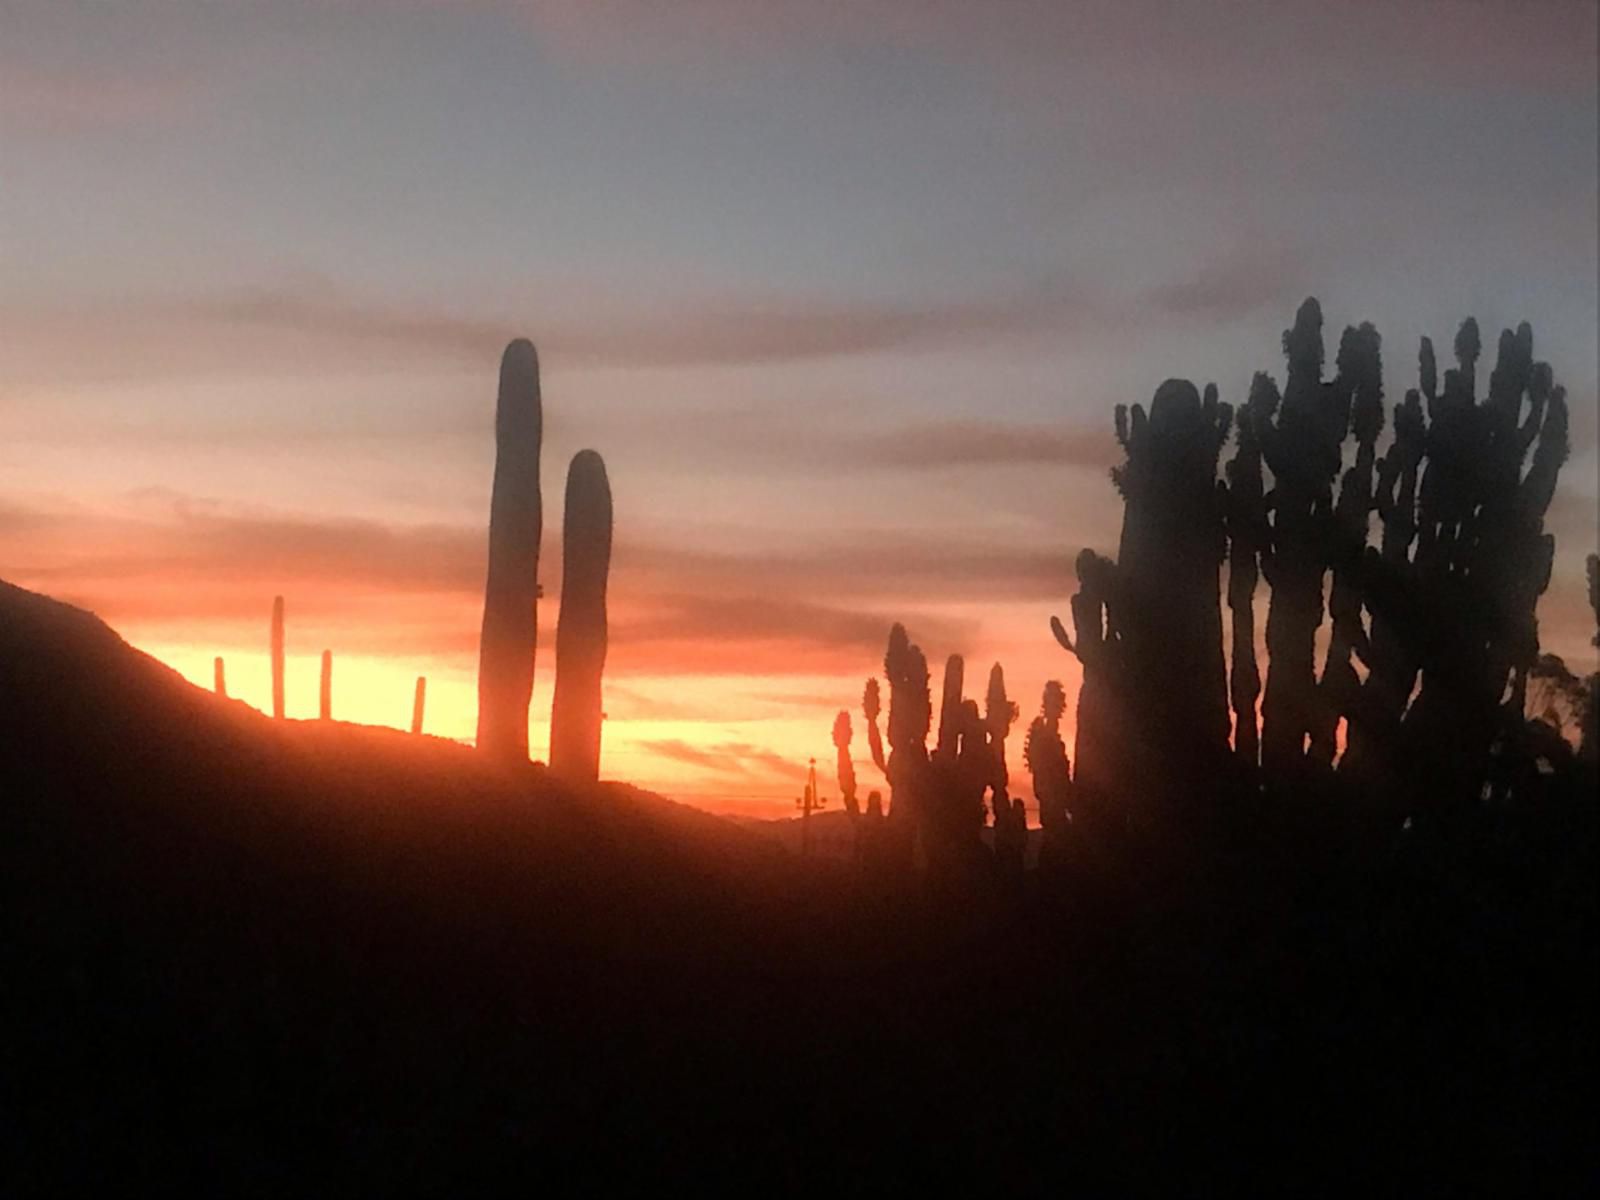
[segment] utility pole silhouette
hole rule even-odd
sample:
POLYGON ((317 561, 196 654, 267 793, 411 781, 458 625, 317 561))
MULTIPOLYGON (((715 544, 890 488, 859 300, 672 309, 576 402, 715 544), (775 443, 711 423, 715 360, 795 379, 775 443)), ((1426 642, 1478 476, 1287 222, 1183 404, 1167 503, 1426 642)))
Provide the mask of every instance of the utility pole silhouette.
POLYGON ((826 798, 819 796, 817 790, 816 764, 814 757, 808 760, 808 776, 803 795, 795 801, 802 814, 801 851, 803 857, 809 857, 811 848, 811 838, 809 826, 809 819, 812 812, 825 806, 827 802, 826 798))

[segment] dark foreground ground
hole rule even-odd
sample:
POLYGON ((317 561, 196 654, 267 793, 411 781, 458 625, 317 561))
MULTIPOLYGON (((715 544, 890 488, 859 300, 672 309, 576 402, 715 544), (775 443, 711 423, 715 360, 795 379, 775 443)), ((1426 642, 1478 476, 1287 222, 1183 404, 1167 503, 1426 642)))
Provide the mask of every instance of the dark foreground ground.
POLYGON ((864 883, 827 863, 804 867, 769 840, 626 787, 565 791, 535 768, 496 774, 459 746, 341 724, 279 723, 193 688, 82 613, 0 583, 0 1056, 0 1194, 62 1193, 74 1182, 123 1195, 146 1183, 199 1182, 213 1194, 472 1192, 480 1185, 705 1189, 716 1183, 895 1194, 955 1185, 1284 1192, 1298 1190, 1463 1191, 1498 1185, 1566 1195, 1596 1182, 1593 804, 1568 805, 1559 819, 1514 819, 1491 850, 1400 846, 1378 865, 1346 870, 1292 836, 1167 864, 1089 861, 1069 885, 1016 898, 864 883))

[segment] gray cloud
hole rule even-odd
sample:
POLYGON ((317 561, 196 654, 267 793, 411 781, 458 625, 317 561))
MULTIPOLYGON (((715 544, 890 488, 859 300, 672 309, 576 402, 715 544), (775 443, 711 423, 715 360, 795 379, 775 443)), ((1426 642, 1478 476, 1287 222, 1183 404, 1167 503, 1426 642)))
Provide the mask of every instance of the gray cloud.
POLYGON ((0 348, 0 385, 53 384, 83 378, 124 382, 247 372, 266 377, 346 370, 381 372, 420 362, 459 366, 492 363, 510 337, 532 336, 548 368, 667 368, 765 365, 896 351, 918 352, 1017 340, 1066 340, 1114 336, 1200 319, 1225 322, 1272 305, 1286 308, 1300 297, 1299 277, 1288 255, 1250 249, 1229 254, 1196 272, 1129 297, 1062 277, 1017 282, 935 302, 905 299, 836 301, 794 295, 690 300, 672 312, 593 309, 580 317, 535 300, 520 318, 467 315, 360 299, 317 284, 244 288, 182 299, 143 297, 54 308, 14 304, 0 305, 9 336, 0 348), (82 354, 86 338, 93 341, 95 354, 82 354))

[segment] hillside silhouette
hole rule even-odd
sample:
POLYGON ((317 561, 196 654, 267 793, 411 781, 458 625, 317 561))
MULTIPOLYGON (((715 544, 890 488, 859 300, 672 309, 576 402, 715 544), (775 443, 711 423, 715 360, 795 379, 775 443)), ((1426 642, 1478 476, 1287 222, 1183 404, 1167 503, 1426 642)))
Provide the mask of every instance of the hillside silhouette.
POLYGON ((278 722, 184 682, 81 611, 7 585, 0 587, 0 752, 8 969, 3 987, 8 1045, 5 1152, 12 1193, 183 1179, 258 1195, 291 1187, 442 1190, 485 1178, 613 1183, 718 1175, 785 1187, 812 1180, 1156 1183, 1202 1170, 1213 1180, 1454 1179, 1531 1167, 1577 1179, 1594 1165, 1584 1108, 1594 1055, 1583 1018, 1595 996, 1587 882, 1523 873, 1513 855, 1485 888, 1452 877, 1449 855, 1393 859, 1363 878, 1360 896, 1295 870, 1248 881, 1222 863, 1177 885, 1145 889, 1090 873, 1077 891, 1002 903, 981 892, 954 903, 925 891, 891 892, 848 870, 799 860, 736 826, 624 787, 561 785, 539 766, 507 767, 451 743, 329 722, 278 722))

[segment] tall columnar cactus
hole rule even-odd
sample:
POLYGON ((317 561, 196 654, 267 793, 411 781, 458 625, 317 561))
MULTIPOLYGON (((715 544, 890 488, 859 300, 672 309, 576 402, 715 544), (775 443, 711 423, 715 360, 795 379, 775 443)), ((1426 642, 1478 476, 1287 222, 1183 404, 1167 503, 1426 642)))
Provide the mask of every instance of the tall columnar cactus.
POLYGON ((888 771, 878 721, 881 710, 881 701, 878 681, 874 676, 866 680, 863 692, 863 713, 867 726, 868 740, 870 757, 878 770, 887 777, 888 771))
POLYGON ((1525 324, 1502 334, 1487 396, 1480 404, 1475 397, 1476 365, 1481 346, 1476 322, 1467 320, 1456 337, 1457 368, 1445 372, 1443 390, 1430 397, 1425 466, 1417 503, 1417 541, 1410 577, 1412 596, 1394 609, 1411 620, 1412 641, 1420 647, 1421 687, 1403 722, 1412 761, 1442 784, 1440 792, 1464 798, 1497 783, 1491 746, 1522 719, 1528 675, 1538 656, 1536 604, 1549 582, 1555 543, 1543 526, 1569 446, 1565 391, 1554 385, 1549 365, 1534 362, 1532 330, 1525 324))
POLYGON ((613 530, 612 498, 603 458, 591 449, 574 455, 567 478, 563 532, 563 581, 556 650, 557 666, 552 710, 550 763, 552 770, 569 779, 592 781, 598 779, 602 720, 602 680, 608 640, 607 589, 613 530))
POLYGON ((996 662, 992 667, 986 692, 984 722, 992 764, 990 784, 992 808, 997 829, 1010 817, 1009 778, 1005 749, 1010 730, 1019 715, 1018 706, 1007 696, 1002 665, 996 662))
POLYGON ((850 749, 852 738, 851 720, 848 711, 841 710, 836 716, 832 729, 832 740, 836 748, 836 766, 837 780, 845 810, 852 821, 859 817, 860 809, 857 793, 857 784, 850 749))
POLYGON ((1321 307, 1313 297, 1300 305, 1293 327, 1282 335, 1289 370, 1276 422, 1260 424, 1257 431, 1266 463, 1274 477, 1269 545, 1262 557, 1262 568, 1271 590, 1266 636, 1270 664, 1262 707, 1262 766, 1279 778, 1300 769, 1316 714, 1318 700, 1314 642, 1324 614, 1324 589, 1333 507, 1332 488, 1341 466, 1341 445, 1349 425, 1349 397, 1321 381, 1324 356, 1321 307))
POLYGON ((423 730, 426 690, 426 676, 419 676, 416 681, 414 693, 411 729, 411 734, 420 735, 423 730))
POLYGON ((1355 463, 1343 474, 1334 507, 1327 556, 1333 575, 1329 602, 1332 630, 1319 686, 1319 702, 1311 713, 1309 759, 1318 766, 1330 767, 1338 751, 1337 734, 1340 717, 1350 714, 1358 699, 1361 685, 1352 657, 1369 660, 1368 637, 1362 615, 1364 600, 1361 578, 1369 531, 1369 518, 1374 506, 1376 443, 1384 424, 1382 373, 1379 335, 1370 323, 1345 329, 1336 361, 1336 376, 1331 388, 1337 404, 1348 412, 1348 426, 1357 441, 1355 463))
POLYGON ((525 761, 528 749, 528 710, 532 692, 537 631, 538 568, 542 530, 539 461, 542 438, 542 414, 538 360, 533 344, 523 338, 510 342, 502 358, 496 416, 496 457, 490 519, 488 566, 480 647, 477 746, 494 757, 525 761))
POLYGON ((332 717, 332 659, 331 650, 325 649, 322 653, 321 660, 319 696, 319 716, 322 721, 329 721, 332 717))
POLYGON ((891 795, 884 840, 885 856, 901 868, 910 865, 916 827, 921 818, 929 766, 926 742, 931 724, 931 705, 927 661, 921 649, 910 642, 905 627, 897 622, 891 629, 884 661, 885 676, 890 686, 890 703, 887 724, 888 755, 885 761, 875 726, 879 692, 870 680, 864 695, 864 711, 869 723, 869 744, 873 747, 874 759, 889 783, 891 795))
POLYGON ((943 679, 939 729, 933 757, 938 762, 953 762, 958 753, 962 727, 962 715, 961 710, 964 688, 964 660, 961 655, 953 654, 947 658, 943 679))
POLYGON ((1117 572, 1114 562, 1086 548, 1076 558, 1077 591, 1070 602, 1076 638, 1069 635, 1058 618, 1051 618, 1051 627, 1060 645, 1079 658, 1083 675, 1078 704, 1075 753, 1077 790, 1080 803, 1087 811, 1102 806, 1127 780, 1132 731, 1128 727, 1131 711, 1122 635, 1118 625, 1117 572))
POLYGON ((280 595, 274 598, 272 610, 270 637, 273 717, 282 720, 285 715, 285 677, 284 654, 285 650, 284 627, 284 598, 280 595))
POLYGON ((1044 685, 1040 713, 1031 722, 1025 738, 1023 752, 1024 763, 1032 776, 1040 823, 1048 846, 1063 836, 1068 825, 1071 788, 1070 766, 1060 728, 1066 705, 1065 691, 1059 681, 1051 680, 1044 685))
MULTIPOLYGON (((1380 573, 1390 581, 1393 600, 1387 605, 1366 600, 1372 612, 1370 641, 1365 658, 1370 672, 1356 699, 1341 771, 1364 778, 1371 792, 1382 795, 1392 790, 1394 769, 1400 759, 1399 734, 1402 714, 1415 686, 1420 664, 1414 619, 1403 614, 1406 599, 1418 593, 1410 549, 1417 535, 1417 501, 1419 474, 1426 447, 1427 429, 1419 391, 1411 389, 1393 411, 1393 441, 1378 464, 1374 500, 1382 525, 1378 555, 1380 573)), ((1423 337, 1419 355, 1420 372, 1425 393, 1432 399, 1436 391, 1436 374, 1431 341, 1423 337)))
POLYGON ((1268 527, 1259 428, 1272 420, 1281 399, 1276 386, 1267 374, 1255 374, 1247 401, 1238 414, 1235 453, 1226 466, 1226 522, 1229 550, 1228 603, 1232 620, 1229 690, 1234 716, 1234 749, 1238 760, 1252 768, 1258 765, 1260 749, 1258 702, 1261 692, 1261 676, 1256 655, 1254 599, 1258 583, 1260 557, 1267 545, 1268 527))
POLYGON ((1219 456, 1232 424, 1232 407, 1218 402, 1216 388, 1207 386, 1204 396, 1188 381, 1168 380, 1156 392, 1148 418, 1140 406, 1117 412, 1117 433, 1128 458, 1112 475, 1127 503, 1116 570, 1129 698, 1134 705, 1123 721, 1142 744, 1130 760, 1136 776, 1128 781, 1138 800, 1162 803, 1190 793, 1195 772, 1214 771, 1229 750, 1229 704, 1221 635, 1220 568, 1225 548, 1222 494, 1217 479, 1219 456))
MULTIPOLYGON (((1600 757, 1600 671, 1593 671, 1588 676, 1589 696, 1581 734, 1580 756, 1593 766, 1600 757)), ((1586 564, 1589 601, 1597 628, 1591 644, 1600 649, 1600 553, 1587 555, 1586 564)))
POLYGON ((214 660, 214 690, 216 695, 223 698, 227 697, 225 676, 224 659, 218 655, 214 660))

